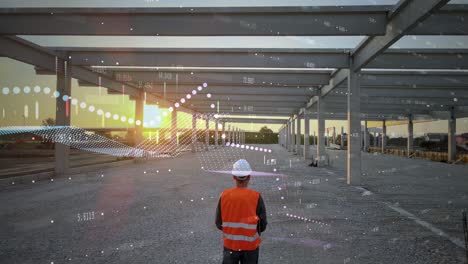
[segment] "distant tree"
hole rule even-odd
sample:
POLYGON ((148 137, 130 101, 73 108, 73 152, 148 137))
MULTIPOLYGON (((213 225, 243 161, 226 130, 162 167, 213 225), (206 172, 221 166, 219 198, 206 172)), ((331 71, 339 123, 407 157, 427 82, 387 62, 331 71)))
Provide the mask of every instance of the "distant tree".
POLYGON ((259 133, 262 134, 272 134, 273 132, 271 129, 266 126, 264 126, 260 129, 259 133))
POLYGON ((55 119, 51 118, 46 118, 48 119, 43 119, 42 122, 42 126, 55 126, 55 119))

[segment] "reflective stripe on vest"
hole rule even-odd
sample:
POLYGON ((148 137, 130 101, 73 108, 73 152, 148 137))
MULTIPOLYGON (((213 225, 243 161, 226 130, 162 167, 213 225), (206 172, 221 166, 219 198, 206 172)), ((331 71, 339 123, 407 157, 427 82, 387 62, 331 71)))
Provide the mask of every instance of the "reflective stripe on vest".
POLYGON ((223 222, 222 225, 223 227, 240 228, 255 230, 257 229, 257 225, 251 224, 240 223, 234 222, 223 222))
POLYGON ((259 236, 257 232, 253 237, 238 235, 233 235, 224 233, 223 236, 228 239, 238 241, 244 241, 251 242, 255 241, 259 236))

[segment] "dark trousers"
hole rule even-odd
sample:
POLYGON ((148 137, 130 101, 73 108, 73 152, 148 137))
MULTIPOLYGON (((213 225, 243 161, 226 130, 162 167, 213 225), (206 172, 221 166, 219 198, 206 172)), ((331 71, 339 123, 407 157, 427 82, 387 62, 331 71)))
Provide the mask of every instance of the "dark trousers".
POLYGON ((255 250, 249 251, 235 251, 225 248, 224 247, 223 256, 223 264, 256 264, 258 263, 259 253, 259 247, 255 250))

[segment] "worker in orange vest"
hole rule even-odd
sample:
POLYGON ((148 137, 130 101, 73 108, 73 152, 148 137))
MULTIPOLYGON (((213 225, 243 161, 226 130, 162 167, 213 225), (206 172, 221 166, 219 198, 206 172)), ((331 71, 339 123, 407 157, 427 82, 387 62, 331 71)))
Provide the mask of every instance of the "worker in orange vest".
POLYGON ((259 192, 247 188, 250 179, 250 175, 252 171, 250 165, 244 158, 234 163, 232 172, 233 178, 236 184, 235 188, 224 190, 221 194, 218 204, 216 214, 216 225, 218 229, 222 230, 224 243, 223 264, 251 264, 258 263, 259 253, 259 246, 261 243, 260 233, 265 231, 267 222, 265 205, 259 192))

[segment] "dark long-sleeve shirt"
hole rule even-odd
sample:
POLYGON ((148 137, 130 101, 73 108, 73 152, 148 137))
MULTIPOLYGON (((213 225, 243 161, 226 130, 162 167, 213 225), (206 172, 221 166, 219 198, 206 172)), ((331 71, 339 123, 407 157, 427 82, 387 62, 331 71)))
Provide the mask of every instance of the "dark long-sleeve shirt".
MULTIPOLYGON (((257 216, 259 217, 259 221, 257 225, 257 230, 259 234, 265 231, 266 230, 267 222, 267 218, 265 205, 261 195, 260 194, 258 201, 256 211, 257 216)), ((219 230, 222 230, 222 226, 221 207, 221 198, 220 198, 217 206, 216 215, 216 222, 215 220, 216 225, 219 230)))

